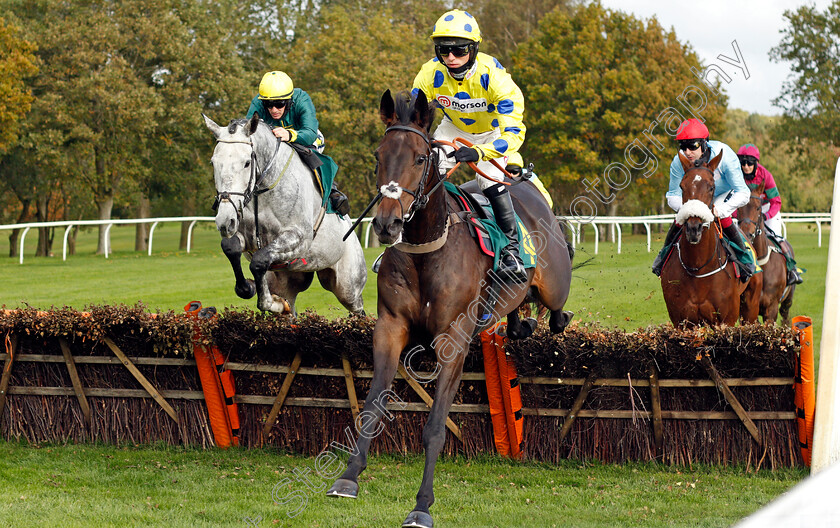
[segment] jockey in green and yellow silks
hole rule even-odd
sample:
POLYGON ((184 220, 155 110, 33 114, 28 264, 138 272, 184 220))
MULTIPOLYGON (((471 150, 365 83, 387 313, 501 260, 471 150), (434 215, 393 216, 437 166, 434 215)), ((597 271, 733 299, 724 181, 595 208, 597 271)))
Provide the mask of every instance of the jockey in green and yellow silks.
POLYGON ((326 163, 321 168, 321 176, 326 187, 331 187, 329 198, 333 211, 345 215, 349 214, 349 203, 346 196, 337 189, 334 178, 337 166, 332 159, 323 154, 324 144, 324 136, 321 134, 315 108, 310 96, 305 91, 295 87, 291 78, 283 71, 272 71, 264 75, 259 87, 259 94, 254 97, 245 118, 249 118, 255 113, 272 128, 275 136, 282 141, 296 144, 313 149, 326 163))
MULTIPOLYGON (((461 137, 473 143, 474 147, 446 148, 447 155, 440 157, 440 170, 448 170, 457 162, 478 162, 479 170, 500 181, 504 175, 488 161, 495 158, 504 168, 508 156, 518 151, 524 140, 526 128, 523 123, 524 99, 521 91, 497 59, 478 51, 482 36, 477 22, 468 12, 453 10, 441 16, 435 24, 431 36, 435 46, 435 58, 424 64, 415 79, 412 94, 423 91, 429 101, 436 100, 443 111, 444 118, 433 134, 435 139, 451 140, 461 137)), ((526 282, 527 277, 520 257, 512 202, 507 187, 477 176, 478 185, 491 202, 497 223, 507 236, 510 244, 504 248, 499 269, 499 274, 514 283, 526 282)))

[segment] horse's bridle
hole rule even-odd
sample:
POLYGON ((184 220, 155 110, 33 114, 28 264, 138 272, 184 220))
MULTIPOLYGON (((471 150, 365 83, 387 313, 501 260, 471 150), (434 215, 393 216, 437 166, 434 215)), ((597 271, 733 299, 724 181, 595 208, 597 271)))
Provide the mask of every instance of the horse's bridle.
MULTIPOLYGON (((706 262, 697 267, 687 266, 681 257, 680 241, 678 239, 676 246, 678 259, 685 272, 690 276, 696 278, 704 278, 715 274, 725 269, 728 263, 726 257, 721 264, 719 249, 720 245, 715 243, 715 251, 706 262), (697 273, 715 259, 717 259, 719 266, 711 272, 700 274, 697 273)), ((714 176, 714 172, 706 166, 700 166, 693 169, 701 169, 705 170, 714 176)), ((713 222, 705 222, 701 225, 703 229, 708 229, 713 222)), ((714 201, 714 193, 713 193, 712 204, 714 201)), ((711 210, 713 208, 707 204, 711 210)))
MULTIPOLYGON (((397 185, 393 182, 387 185, 383 185, 378 194, 377 200, 389 193, 405 192, 414 198, 406 210, 400 201, 403 221, 407 222, 410 221, 416 211, 422 209, 428 204, 429 198, 445 180, 442 178, 426 193, 424 193, 432 167, 437 167, 438 153, 435 149, 434 143, 428 138, 427 134, 414 127, 403 125, 393 125, 385 129, 384 134, 396 130, 406 131, 417 134, 422 137, 427 146, 427 151, 423 158, 423 175, 420 180, 416 189, 413 191, 397 185)), ((377 162, 376 173, 379 167, 377 162)))
MULTIPOLYGON (((758 237, 762 232, 763 221, 762 220, 763 213, 761 210, 760 204, 758 210, 759 218, 758 222, 756 222, 751 219, 738 219, 739 225, 743 225, 752 224, 756 226, 756 230, 752 235, 748 235, 752 244, 757 236, 758 237)), ((755 199, 760 200, 762 195, 751 194, 750 199, 751 200, 755 199)))
POLYGON ((236 209, 238 219, 241 220, 244 207, 246 207, 253 197, 257 196, 268 190, 273 186, 258 190, 257 188, 262 182, 264 176, 273 164, 279 151, 281 141, 277 141, 277 145, 271 158, 264 169, 259 169, 257 158, 252 139, 249 137, 249 141, 237 140, 227 140, 219 139, 216 143, 237 143, 248 144, 251 149, 250 159, 251 165, 249 180, 245 190, 240 192, 232 191, 225 191, 217 192, 213 206, 213 211, 217 210, 219 205, 224 202, 232 203, 230 199, 231 196, 242 196, 243 200, 239 208, 236 209))

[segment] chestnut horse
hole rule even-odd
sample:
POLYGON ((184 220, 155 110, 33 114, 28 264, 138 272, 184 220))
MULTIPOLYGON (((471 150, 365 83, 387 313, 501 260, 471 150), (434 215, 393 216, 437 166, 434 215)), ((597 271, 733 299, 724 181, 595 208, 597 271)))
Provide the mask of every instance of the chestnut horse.
POLYGON ((414 99, 402 91, 395 100, 387 90, 381 98, 380 115, 387 128, 375 153, 377 161, 377 185, 383 198, 372 224, 381 242, 388 244, 398 243, 385 251, 378 274, 378 315, 373 336, 374 374, 364 408, 365 417, 360 416, 356 425, 360 433, 346 470, 327 492, 329 496, 358 497, 358 475, 365 469, 371 440, 384 413, 401 354, 410 345, 431 344, 438 360, 435 396, 423 433, 426 462, 415 506, 403 523, 404 527, 431 527, 433 523, 429 510, 434 501, 433 484, 434 467, 445 441, 445 423, 460 382, 464 362, 474 335, 488 322, 507 315, 509 339, 526 338, 533 330, 533 324, 519 320, 517 309, 527 297, 537 299, 551 310, 549 326, 553 332, 563 332, 572 314, 562 311, 570 292, 571 258, 563 231, 537 187, 525 180, 509 187, 516 210, 530 237, 522 249, 535 248, 536 268, 527 269, 528 281, 522 284, 501 284, 494 279, 493 259, 485 255, 471 237, 469 223, 460 220, 458 202, 445 191, 438 169, 435 144, 428 133, 436 112, 421 90, 414 99), (492 284, 496 284, 497 299, 492 317, 481 318, 492 302, 487 300, 492 284))
POLYGON ((762 285, 762 273, 755 273, 747 283, 742 283, 736 275, 734 266, 722 244, 726 243, 712 212, 715 185, 714 172, 721 160, 722 152, 708 163, 696 166, 681 153, 679 154, 685 173, 680 185, 682 192, 683 204, 676 218, 677 223, 683 225, 683 232, 675 244, 671 256, 664 265, 660 277, 664 298, 671 321, 675 326, 683 323, 715 325, 719 324, 734 325, 740 316, 745 322, 757 322, 758 306, 762 285))
POLYGON ((775 323, 780 313, 785 326, 790 326, 790 308, 792 304, 795 285, 787 285, 787 270, 785 257, 767 237, 762 210, 762 201, 761 196, 764 190, 764 183, 752 194, 748 203, 738 209, 738 224, 752 244, 756 252, 758 263, 763 269, 763 284, 759 307, 759 314, 765 324, 775 323))

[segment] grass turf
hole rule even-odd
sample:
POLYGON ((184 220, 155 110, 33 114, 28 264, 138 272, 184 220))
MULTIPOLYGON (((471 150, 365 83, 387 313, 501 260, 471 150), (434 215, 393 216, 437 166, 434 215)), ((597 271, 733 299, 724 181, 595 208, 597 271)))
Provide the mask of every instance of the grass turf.
MULTIPOLYGON (((318 488, 330 482, 310 472, 308 485, 298 480, 294 470, 314 472, 314 459, 261 450, 203 451, 176 447, 52 446, 31 447, 0 441, 0 525, 125 526, 397 526, 412 507, 423 464, 421 457, 373 457, 361 479, 362 489, 359 501, 328 500, 318 488), (273 499, 291 498, 281 505, 273 499), (301 507, 297 517, 288 514, 301 507)), ((439 526, 726 526, 761 507, 805 476, 804 469, 749 474, 741 468, 703 467, 669 468, 651 464, 608 465, 568 461, 557 466, 512 462, 489 456, 468 461, 444 457, 436 471, 437 502, 431 510, 439 526)), ((96 231, 80 232, 77 253, 64 262, 57 258, 33 258, 34 237, 30 237, 23 266, 13 259, 0 259, 0 303, 9 308, 27 305, 43 308, 66 305, 81 309, 88 304, 144 304, 151 310, 180 310, 189 300, 198 299, 207 305, 255 308, 255 302, 234 296, 232 275, 211 225, 197 226, 191 254, 177 250, 178 226, 163 224, 156 229, 154 256, 133 252, 133 228, 115 227, 112 231, 114 252, 108 259, 95 255, 96 231)), ((575 320, 631 330, 668 321, 657 278, 648 271, 655 253, 648 253, 642 236, 625 236, 620 256, 614 244, 602 243, 596 257, 589 239, 578 249, 577 263, 593 257, 587 265, 575 271, 567 309, 575 311, 575 320)), ((799 266, 807 269, 806 281, 797 292, 792 313, 812 316, 817 344, 822 320, 827 244, 817 249, 814 227, 791 224, 788 235, 798 253, 799 266)), ((330 318, 345 315, 331 294, 315 286, 300 296, 299 309, 314 309, 330 318)), ((375 313, 375 276, 370 274, 365 296, 367 312, 375 313)), ((382 249, 365 250, 369 265, 382 249)), ((653 240, 654 252, 661 243, 661 235, 653 240)))
MULTIPOLYGON (((359 500, 327 498, 323 493, 333 480, 317 474, 314 460, 266 450, 200 450, 173 447, 51 446, 30 447, 0 441, 0 524, 7 526, 226 526, 395 527, 413 507, 424 459, 416 457, 373 456, 361 478, 359 500)), ((697 527, 726 526, 758 509, 806 476, 803 468, 752 474, 740 468, 709 467, 671 468, 651 463, 616 465, 567 461, 557 466, 515 462, 488 456, 476 459, 442 458, 436 469, 436 502, 431 510, 437 526, 512 527, 692 526, 697 527)))

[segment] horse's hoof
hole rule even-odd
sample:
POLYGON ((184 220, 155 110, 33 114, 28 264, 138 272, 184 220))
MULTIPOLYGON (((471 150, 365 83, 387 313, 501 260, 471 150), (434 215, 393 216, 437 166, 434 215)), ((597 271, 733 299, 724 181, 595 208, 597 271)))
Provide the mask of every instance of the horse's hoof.
POLYGON ((359 487, 357 483, 348 479, 340 479, 342 478, 336 480, 326 493, 327 496, 334 497, 338 497, 357 498, 359 487))
POLYGON ((410 513, 402 524, 402 528, 433 528, 433 521, 431 515, 425 512, 415 510, 410 513))
POLYGON ((538 325, 536 319, 530 317, 521 321, 519 325, 512 327, 508 324, 507 333, 508 338, 512 340, 520 340, 531 336, 538 325))
POLYGON ((292 310, 287 300, 279 296, 273 294, 271 295, 273 302, 270 311, 277 313, 281 315, 288 313, 292 313, 292 310))
POLYGON ((245 299, 249 299, 253 298, 256 294, 256 287, 254 281, 250 279, 246 281, 245 285, 241 287, 235 285, 235 293, 241 298, 245 299))

